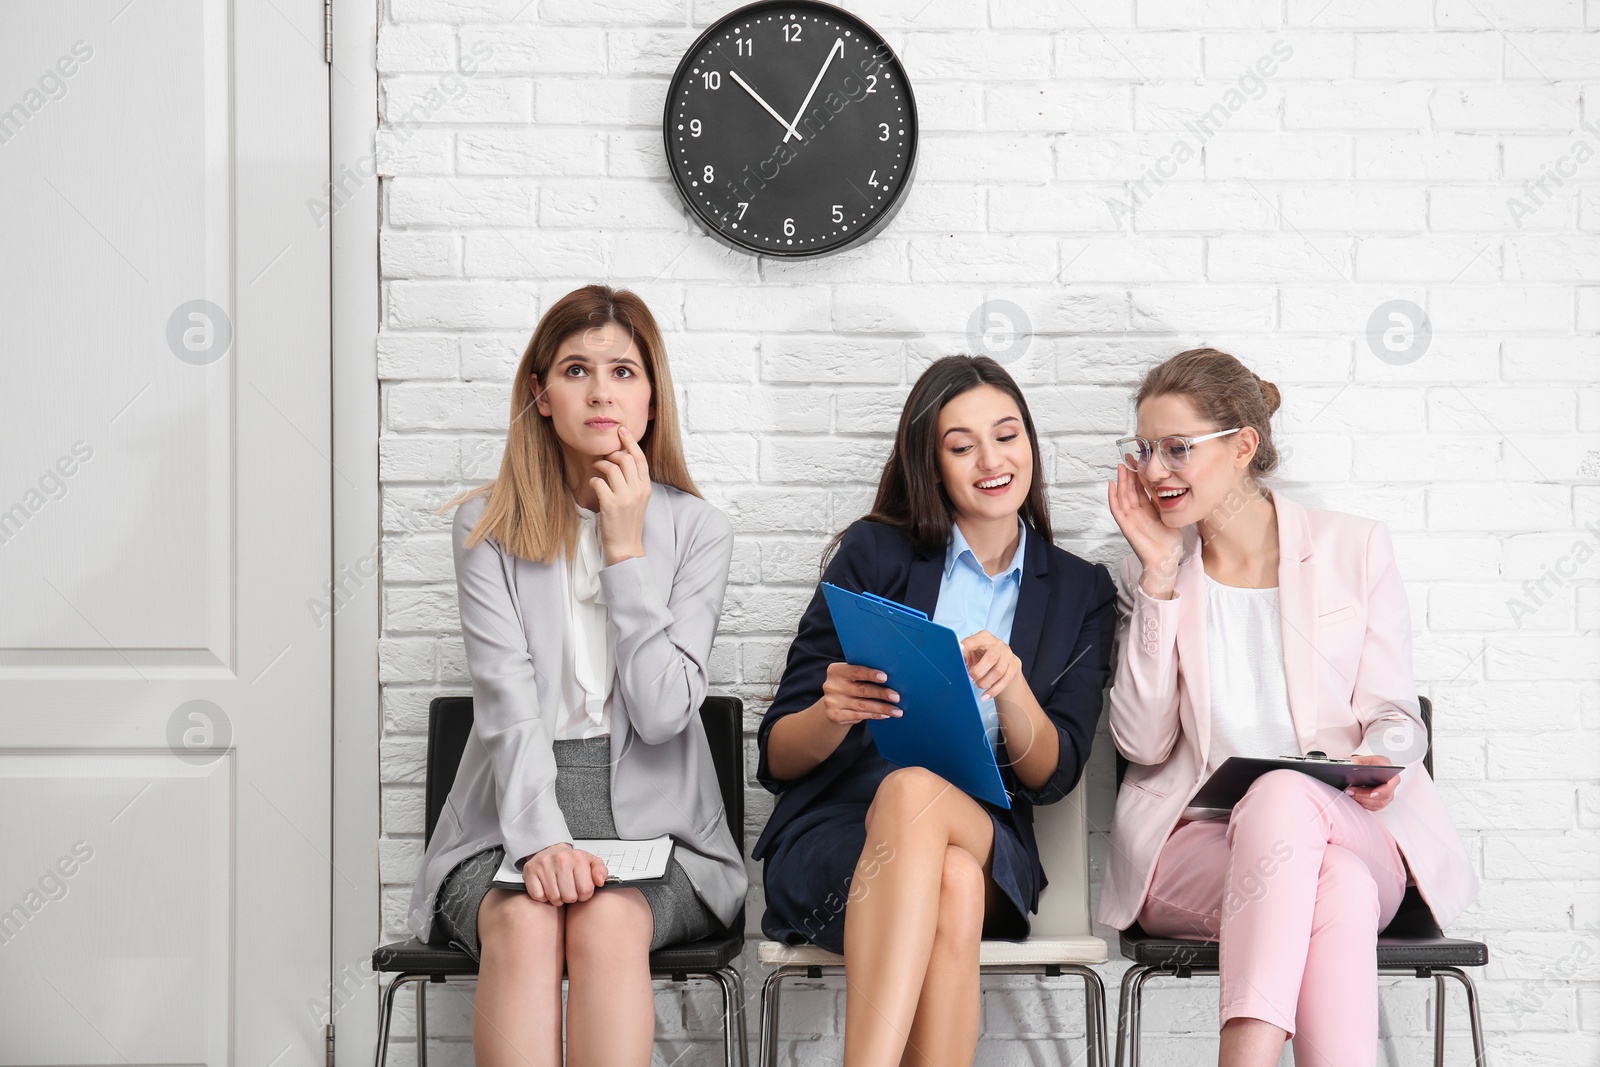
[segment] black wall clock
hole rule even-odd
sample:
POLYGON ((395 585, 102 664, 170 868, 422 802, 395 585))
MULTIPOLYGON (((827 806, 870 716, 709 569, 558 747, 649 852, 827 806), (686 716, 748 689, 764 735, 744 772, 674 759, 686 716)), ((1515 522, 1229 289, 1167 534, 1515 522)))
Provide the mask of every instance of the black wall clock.
POLYGON ((738 249, 767 256, 802 257, 829 254, 866 240, 888 223, 903 201, 914 170, 918 131, 913 93, 897 57, 879 35, 854 15, 828 3, 773 0, 751 4, 724 17, 702 34, 679 63, 664 107, 663 134, 669 168, 683 198, 710 234, 738 249))

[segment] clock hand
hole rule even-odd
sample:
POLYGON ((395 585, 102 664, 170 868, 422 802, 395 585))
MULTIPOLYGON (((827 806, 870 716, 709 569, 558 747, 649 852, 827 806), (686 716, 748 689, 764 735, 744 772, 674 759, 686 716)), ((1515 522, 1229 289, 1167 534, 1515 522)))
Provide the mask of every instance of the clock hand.
MULTIPOLYGON (((753 99, 775 119, 797 138, 804 139, 793 126, 785 121, 737 72, 730 69, 730 76, 751 95, 753 99)), ((784 140, 788 140, 787 133, 784 140)))
POLYGON ((789 133, 785 135, 784 142, 787 142, 790 132, 796 137, 800 136, 794 126, 800 120, 829 66, 836 51, 842 55, 844 50, 842 39, 836 39, 825 60, 796 115, 793 123, 788 124, 789 133))

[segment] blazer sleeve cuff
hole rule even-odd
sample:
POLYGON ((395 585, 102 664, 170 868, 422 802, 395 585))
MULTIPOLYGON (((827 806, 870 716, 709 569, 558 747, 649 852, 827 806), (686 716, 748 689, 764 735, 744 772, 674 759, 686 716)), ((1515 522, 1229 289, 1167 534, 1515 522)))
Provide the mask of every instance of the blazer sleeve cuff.
POLYGON ((573 841, 569 830, 552 792, 547 798, 542 798, 535 808, 516 820, 515 825, 505 825, 512 820, 505 819, 502 824, 502 834, 505 839, 506 854, 512 858, 520 870, 525 859, 542 850, 556 844, 573 841))
POLYGON ((656 629, 665 628, 671 621, 671 615, 658 587, 651 579, 647 557, 635 556, 604 567, 597 574, 611 618, 620 624, 635 625, 654 623, 656 629))
POLYGON ((1180 594, 1175 592, 1170 599, 1160 599, 1151 596, 1135 581, 1132 597, 1134 608, 1130 619, 1129 644, 1148 655, 1156 655, 1175 646, 1182 605, 1180 594))

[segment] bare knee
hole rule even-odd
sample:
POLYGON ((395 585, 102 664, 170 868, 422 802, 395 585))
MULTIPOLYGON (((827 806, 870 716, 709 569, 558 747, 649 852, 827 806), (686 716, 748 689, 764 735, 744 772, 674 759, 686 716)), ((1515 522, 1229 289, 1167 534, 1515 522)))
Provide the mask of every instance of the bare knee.
POLYGON ((981 938, 987 886, 983 866, 972 853, 958 846, 946 846, 941 876, 940 894, 936 937, 953 939, 963 944, 976 942, 981 938))
POLYGON ((641 892, 629 889, 598 890, 588 901, 566 905, 565 949, 569 970, 582 970, 588 967, 614 967, 635 959, 642 964, 647 960, 653 933, 653 916, 641 892))
POLYGON ((908 831, 951 787, 945 779, 923 768, 907 767, 890 772, 879 785, 866 815, 866 823, 870 837, 908 831))
POLYGON ((562 910, 533 899, 526 894, 492 889, 480 906, 478 920, 480 941, 486 950, 505 950, 513 958, 536 959, 559 950, 562 934, 562 910))

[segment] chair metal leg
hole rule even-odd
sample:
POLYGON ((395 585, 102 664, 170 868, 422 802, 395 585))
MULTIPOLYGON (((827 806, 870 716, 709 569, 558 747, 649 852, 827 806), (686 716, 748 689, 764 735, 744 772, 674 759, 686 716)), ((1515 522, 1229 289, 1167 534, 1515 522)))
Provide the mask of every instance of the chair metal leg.
POLYGON ((426 1008, 426 990, 429 982, 426 978, 416 983, 416 1032, 417 1052, 416 1057, 417 1067, 427 1067, 427 1031, 426 1008))
POLYGON ((1485 1049, 1479 1005, 1475 987, 1469 975, 1461 969, 1453 967, 1441 967, 1433 969, 1442 989, 1443 985, 1442 976, 1449 976, 1454 978, 1462 985, 1467 1001, 1470 1028, 1474 1051, 1474 1067, 1486 1067, 1485 1049))
POLYGON ((737 967, 729 966, 727 972, 731 978, 736 1005, 735 1014, 738 1054, 738 1067, 749 1067, 748 1052, 748 1040, 746 1010, 747 1006, 746 993, 742 972, 737 967))
POLYGON ((1435 1012, 1434 1067, 1445 1067, 1445 1056, 1446 996, 1447 990, 1444 977, 1435 973, 1435 1012))
POLYGON ((1119 1001, 1119 1015, 1116 1058, 1116 1067, 1139 1067, 1140 1013, 1143 985, 1154 972, 1153 968, 1143 965, 1134 965, 1125 972, 1122 980, 1119 1001))
POLYGON ((781 982, 790 973, 787 968, 779 967, 770 973, 764 981, 761 1004, 761 1028, 758 1040, 758 1067, 776 1067, 778 1055, 778 1038, 780 1019, 781 982))
POLYGON ((1088 967, 1077 966, 1070 968, 1063 968, 1063 972, 1079 974, 1083 978, 1085 986, 1086 1031, 1086 1062, 1089 1067, 1107 1067, 1105 1000, 1104 984, 1097 972, 1088 967))
POLYGON ((388 1046, 395 998, 401 986, 409 982, 426 982, 426 976, 418 975, 398 974, 390 983, 384 992, 380 1009, 379 1031, 375 1057, 375 1067, 386 1067, 388 1046))
POLYGON ((724 1050, 724 1067, 743 1067, 742 1027, 736 1023, 736 1015, 742 1015, 742 1004, 737 986, 737 975, 729 967, 716 971, 708 972, 706 976, 717 984, 722 993, 722 1015, 724 1050))

